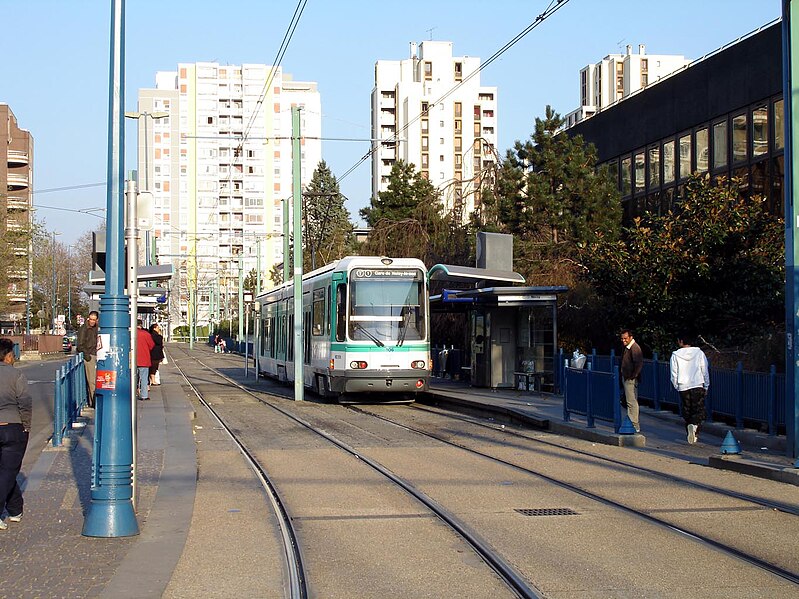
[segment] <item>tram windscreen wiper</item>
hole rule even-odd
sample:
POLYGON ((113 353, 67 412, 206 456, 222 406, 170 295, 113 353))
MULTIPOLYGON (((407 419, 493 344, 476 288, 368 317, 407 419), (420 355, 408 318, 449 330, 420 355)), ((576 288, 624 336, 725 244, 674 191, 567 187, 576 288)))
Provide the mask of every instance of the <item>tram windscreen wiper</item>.
POLYGON ((410 316, 411 312, 410 308, 407 308, 402 320, 401 325, 402 330, 400 331, 397 346, 398 347, 402 346, 407 335, 408 325, 410 321, 410 316))
POLYGON ((381 341, 368 330, 359 323, 356 322, 354 325, 356 329, 360 330, 371 340, 379 347, 384 347, 384 343, 381 341))

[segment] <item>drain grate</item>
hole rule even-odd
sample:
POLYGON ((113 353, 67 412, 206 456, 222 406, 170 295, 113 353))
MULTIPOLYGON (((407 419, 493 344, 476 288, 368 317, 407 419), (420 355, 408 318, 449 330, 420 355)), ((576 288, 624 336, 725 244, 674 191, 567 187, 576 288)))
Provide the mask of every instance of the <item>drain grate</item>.
POLYGON ((515 511, 525 516, 556 516, 579 515, 579 513, 569 508, 537 508, 533 509, 515 509, 515 511))

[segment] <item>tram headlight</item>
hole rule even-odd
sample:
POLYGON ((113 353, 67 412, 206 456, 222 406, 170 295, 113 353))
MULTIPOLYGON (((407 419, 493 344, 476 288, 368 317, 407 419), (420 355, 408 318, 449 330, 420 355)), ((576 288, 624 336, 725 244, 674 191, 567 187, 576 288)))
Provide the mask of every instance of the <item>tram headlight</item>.
POLYGON ((353 369, 365 369, 369 366, 368 365, 366 361, 354 361, 350 362, 350 368, 353 369))
POLYGON ((426 365, 426 364, 425 360, 417 360, 411 362, 411 367, 414 369, 425 369, 426 365))

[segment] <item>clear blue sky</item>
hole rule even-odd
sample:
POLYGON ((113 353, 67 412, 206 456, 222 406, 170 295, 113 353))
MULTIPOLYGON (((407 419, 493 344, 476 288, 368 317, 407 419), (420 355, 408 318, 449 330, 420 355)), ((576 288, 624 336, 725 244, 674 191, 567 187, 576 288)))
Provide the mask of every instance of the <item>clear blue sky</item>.
MULTIPOLYGON (((21 126, 31 131, 35 139, 35 180, 37 216, 49 229, 63 232, 62 241, 70 244, 101 221, 95 217, 45 208, 50 205, 74 210, 106 207, 106 189, 102 185, 49 193, 52 188, 85 186, 105 182, 107 163, 107 112, 111 0, 0 0, 4 31, 0 43, 0 101, 10 105, 21 126)), ((649 54, 681 54, 693 60, 781 16, 781 0, 571 0, 482 72, 482 83, 499 87, 498 133, 501 153, 517 139, 526 139, 547 103, 564 115, 579 105, 579 69, 629 45, 645 44, 649 54)), ((409 42, 430 39, 453 41, 455 54, 488 58, 535 19, 550 4, 550 0, 407 0, 395 3, 376 3, 371 0, 309 0, 281 66, 298 80, 318 81, 321 94, 323 136, 369 138, 370 96, 374 81, 374 63, 379 59, 396 60, 408 57, 409 42)), ((153 87, 156 70, 174 70, 179 62, 272 63, 297 4, 296 0, 128 0, 126 8, 126 110, 135 110, 138 88, 153 87)), ((368 143, 324 142, 323 157, 339 177, 368 151, 368 143)), ((370 196, 370 164, 366 162, 340 183, 353 219, 370 196)), ((136 122, 129 121, 126 130, 127 168, 135 168, 136 122)))

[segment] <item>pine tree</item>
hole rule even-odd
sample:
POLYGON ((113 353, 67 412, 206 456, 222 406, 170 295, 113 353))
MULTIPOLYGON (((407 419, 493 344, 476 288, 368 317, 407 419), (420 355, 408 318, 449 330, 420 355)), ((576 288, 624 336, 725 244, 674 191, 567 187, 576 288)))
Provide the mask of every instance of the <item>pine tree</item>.
POLYGON ((303 194, 303 259, 305 271, 320 267, 344 256, 351 251, 353 243, 353 226, 350 221, 350 216, 344 205, 345 198, 341 193, 337 180, 324 160, 319 163, 313 174, 312 179, 303 194))

